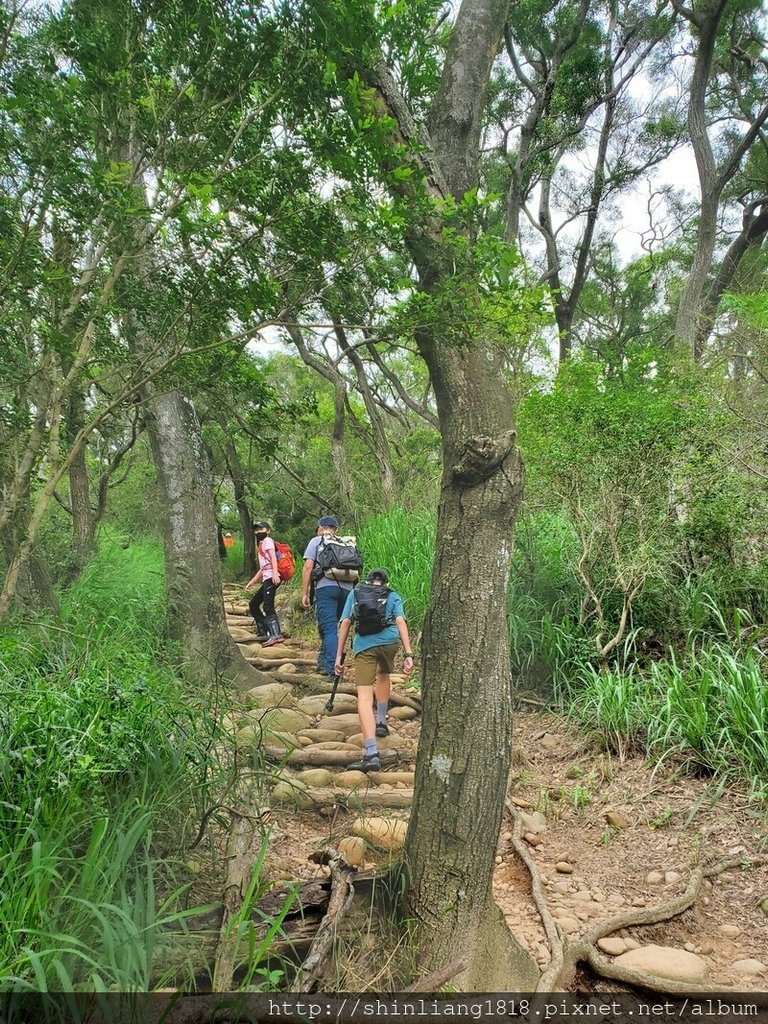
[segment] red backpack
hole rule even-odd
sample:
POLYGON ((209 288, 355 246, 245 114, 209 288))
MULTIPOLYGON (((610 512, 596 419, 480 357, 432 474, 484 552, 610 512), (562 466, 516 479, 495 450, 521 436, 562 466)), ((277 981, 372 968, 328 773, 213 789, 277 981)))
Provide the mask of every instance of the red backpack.
POLYGON ((279 576, 281 581, 288 581, 293 578, 295 571, 295 561, 290 546, 275 540, 275 545, 279 576))

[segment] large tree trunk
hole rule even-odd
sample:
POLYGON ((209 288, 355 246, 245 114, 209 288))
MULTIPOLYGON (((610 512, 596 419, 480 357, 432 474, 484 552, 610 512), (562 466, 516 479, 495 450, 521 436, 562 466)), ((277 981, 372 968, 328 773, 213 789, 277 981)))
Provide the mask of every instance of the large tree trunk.
POLYGON ((95 524, 90 501, 90 488, 84 447, 72 462, 69 471, 70 497, 73 525, 73 549, 76 571, 80 572, 88 562, 93 552, 95 532, 95 524))
POLYGON ((423 633, 423 717, 412 818, 405 846, 410 882, 406 903, 408 916, 415 920, 423 970, 431 970, 468 954, 470 966, 462 980, 462 988, 480 990, 526 989, 533 979, 525 959, 492 907, 491 882, 509 769, 512 731, 512 685, 506 619, 506 594, 515 516, 522 492, 521 462, 514 441, 511 400, 502 382, 500 353, 477 339, 466 353, 443 349, 430 352, 430 370, 436 383, 444 446, 444 463, 431 602, 423 633), (495 956, 487 956, 490 931, 494 932, 495 956))
POLYGON ((246 689, 270 680, 247 663, 226 629, 216 537, 216 524, 208 464, 198 420, 191 403, 176 391, 146 394, 146 423, 163 500, 163 532, 166 575, 168 634, 179 643, 187 674, 210 682, 222 675, 246 689))
MULTIPOLYGON (((73 536, 74 576, 78 575, 89 561, 93 553, 95 538, 96 521, 91 502, 90 486, 86 458, 86 445, 81 445, 68 470, 73 536)), ((71 436, 76 436, 84 422, 84 400, 82 394, 78 392, 70 399, 68 428, 71 436)))
MULTIPOLYGON (((33 612, 47 612, 58 616, 59 606, 54 589, 47 559, 40 546, 36 544, 31 549, 28 556, 19 569, 18 580, 15 591, 15 597, 19 603, 33 612)), ((10 528, 7 526, 0 531, 2 547, 7 561, 11 562, 18 546, 13 537, 10 528)))
MULTIPOLYGON (((503 376, 503 349, 484 338, 481 314, 473 337, 470 328, 463 344, 443 338, 439 325, 426 324, 417 333, 417 343, 429 369, 437 404, 443 447, 443 472, 431 600, 423 636, 423 719, 413 807, 405 848, 408 878, 404 912, 414 923, 421 971, 429 971, 466 956, 469 965, 458 984, 470 990, 530 990, 538 976, 537 966, 513 938, 492 899, 492 874, 508 779, 512 732, 512 685, 506 617, 506 599, 514 524, 522 488, 522 466, 515 442, 512 393, 503 376)), ((420 143, 418 158, 428 188, 439 198, 450 195, 459 200, 476 182, 482 117, 488 81, 510 0, 464 0, 455 23, 429 127, 429 147, 420 135, 390 74, 381 64, 377 69, 377 89, 404 137, 420 143)), ((442 237, 438 218, 424 218, 423 207, 415 212, 408 237, 423 289, 439 300, 460 283, 468 295, 475 289, 471 277, 454 283, 454 260, 442 237)), ((467 316, 482 307, 467 300, 467 316)))

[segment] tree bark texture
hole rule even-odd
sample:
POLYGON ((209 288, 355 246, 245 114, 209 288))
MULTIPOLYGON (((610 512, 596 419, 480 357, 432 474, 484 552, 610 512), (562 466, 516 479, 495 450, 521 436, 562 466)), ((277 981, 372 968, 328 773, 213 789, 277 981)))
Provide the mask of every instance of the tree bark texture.
POLYGON ((429 356, 441 417, 445 461, 442 482, 431 602, 423 632, 423 717, 415 784, 414 808, 405 846, 410 879, 406 913, 417 922, 422 969, 433 969, 467 952, 471 965, 462 981, 463 988, 493 990, 514 985, 514 977, 488 977, 489 963, 481 956, 483 930, 492 910, 490 886, 510 764, 512 728, 512 687, 506 619, 506 596, 515 514, 522 492, 522 469, 514 438, 511 402, 495 364, 498 354, 478 339, 469 350, 432 352, 429 356))
MULTIPOLYGON (((33 612, 48 612, 56 616, 59 611, 58 599, 55 593, 47 559, 44 552, 36 543, 31 549, 27 558, 20 566, 17 585, 15 591, 15 598, 33 612)), ((18 545, 7 525, 0 533, 3 548, 7 561, 11 562, 18 545)))
POLYGON ((80 572, 88 562, 93 552, 95 536, 95 521, 90 500, 90 490, 85 451, 84 447, 79 452, 69 468, 70 499, 72 511, 73 547, 76 571, 80 572))
MULTIPOLYGON (((91 503, 90 485, 86 457, 87 445, 81 445, 71 463, 68 471, 72 520, 74 567, 74 574, 79 575, 93 554, 95 540, 96 520, 91 503)), ((69 425, 70 432, 74 437, 83 425, 84 398, 78 391, 70 400, 69 425)))
POLYGON ((180 644, 183 661, 190 674, 210 680, 221 674, 247 688, 269 680, 246 662, 226 628, 216 536, 216 525, 208 464, 199 423, 191 402, 175 391, 146 394, 146 423, 162 496, 164 512, 163 532, 166 578, 168 634, 180 644))
MULTIPOLYGON (((436 969, 465 955, 469 965, 457 983, 466 990, 523 989, 532 976, 530 958, 513 940, 491 898, 491 882, 510 765, 512 722, 512 685, 506 617, 506 598, 515 517, 522 490, 522 464, 515 442, 512 394, 504 378, 502 350, 484 338, 482 324, 461 344, 447 342, 432 323, 416 331, 417 345, 427 364, 436 398, 442 440, 443 464, 431 601, 423 633, 423 716, 413 807, 404 853, 409 878, 404 913, 414 922, 420 972, 436 969)), ((455 23, 429 125, 429 149, 425 147, 387 70, 378 69, 378 89, 405 138, 420 143, 419 159, 433 194, 460 197, 476 184, 482 116, 488 83, 510 0, 464 0, 455 23)), ((424 220, 412 224, 408 239, 423 289, 437 298, 452 286, 454 270, 440 238, 440 225, 424 220)))

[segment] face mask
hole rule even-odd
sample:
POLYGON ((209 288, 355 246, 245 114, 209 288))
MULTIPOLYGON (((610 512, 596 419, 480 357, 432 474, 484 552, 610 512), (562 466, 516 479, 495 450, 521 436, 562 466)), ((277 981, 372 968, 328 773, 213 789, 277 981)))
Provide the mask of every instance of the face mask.
POLYGON ((261 534, 256 534, 256 539, 259 544, 265 540, 269 534, 265 533, 259 533, 261 534))

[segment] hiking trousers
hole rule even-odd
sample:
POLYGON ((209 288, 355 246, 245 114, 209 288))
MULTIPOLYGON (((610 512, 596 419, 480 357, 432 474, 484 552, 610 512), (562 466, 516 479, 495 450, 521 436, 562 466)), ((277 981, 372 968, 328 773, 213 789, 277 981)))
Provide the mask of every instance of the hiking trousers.
POLYGON ((275 596, 277 587, 271 578, 264 581, 260 588, 255 592, 249 603, 249 608, 254 619, 259 626, 264 626, 266 617, 274 615, 275 611, 275 596))

